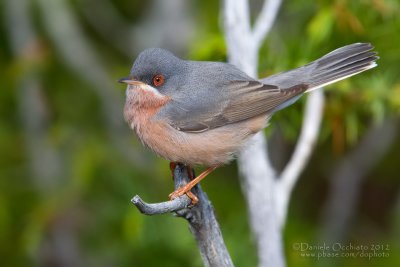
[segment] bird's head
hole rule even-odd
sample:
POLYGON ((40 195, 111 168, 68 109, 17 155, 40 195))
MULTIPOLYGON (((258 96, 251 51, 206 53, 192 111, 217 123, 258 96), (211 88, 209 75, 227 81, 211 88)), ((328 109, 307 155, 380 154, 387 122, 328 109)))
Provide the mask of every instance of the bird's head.
POLYGON ((134 104, 145 107, 153 107, 159 105, 165 104, 179 91, 181 86, 184 82, 187 66, 187 62, 178 58, 168 51, 160 48, 150 48, 141 52, 135 61, 128 77, 120 78, 119 82, 128 84, 126 92, 127 100, 134 104))

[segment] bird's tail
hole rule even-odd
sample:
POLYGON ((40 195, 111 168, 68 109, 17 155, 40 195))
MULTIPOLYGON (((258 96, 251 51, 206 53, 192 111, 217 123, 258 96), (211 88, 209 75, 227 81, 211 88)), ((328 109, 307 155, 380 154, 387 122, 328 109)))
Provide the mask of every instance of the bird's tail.
POLYGON ((310 88, 306 91, 308 92, 347 78, 377 66, 376 61, 378 58, 376 51, 371 51, 374 47, 368 43, 358 43, 342 47, 331 52, 319 59, 313 62, 315 67, 311 74, 310 81, 310 88))
POLYGON ((266 78, 260 81, 266 84, 273 84, 283 88, 289 88, 301 83, 308 87, 307 92, 314 90, 352 76, 377 66, 375 61, 379 58, 376 52, 372 51, 373 47, 370 43, 355 43, 337 49, 314 61, 302 67, 290 71, 277 74, 266 78))

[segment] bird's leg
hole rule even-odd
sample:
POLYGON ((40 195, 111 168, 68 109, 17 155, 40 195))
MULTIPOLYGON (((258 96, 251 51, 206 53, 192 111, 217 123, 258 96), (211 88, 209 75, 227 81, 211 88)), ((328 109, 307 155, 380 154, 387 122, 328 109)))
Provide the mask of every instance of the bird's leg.
MULTIPOLYGON (((197 203, 198 201, 198 200, 197 196, 190 191, 189 190, 186 194, 192 201, 192 203, 193 205, 197 203)), ((188 174, 188 178, 191 180, 195 179, 194 178, 194 171, 190 165, 186 165, 186 169, 188 174)), ((174 171, 176 167, 179 163, 174 162, 170 162, 170 168, 173 179, 174 177, 174 171)))
MULTIPOLYGON (((185 193, 191 200, 193 205, 197 203, 198 201, 198 200, 197 196, 190 191, 189 191, 185 193)), ((188 178, 191 180, 195 179, 194 178, 194 171, 191 166, 187 165, 186 164, 186 169, 188 174, 188 178)), ((174 171, 176 167, 179 163, 175 162, 170 162, 170 168, 173 179, 174 177, 174 171)))
POLYGON ((186 169, 188 174, 188 178, 191 180, 193 180, 195 177, 194 169, 189 165, 186 165, 186 169))
MULTIPOLYGON (((195 177, 194 169, 189 165, 186 165, 186 169, 188 174, 188 178, 192 181, 195 177)), ((199 201, 196 195, 189 190, 186 194, 191 200, 192 201, 191 204, 194 205, 199 201)))
POLYGON ((192 192, 190 192, 191 189, 203 179, 210 173, 218 167, 219 166, 215 166, 207 168, 203 173, 202 173, 198 176, 185 185, 177 189, 169 195, 169 197, 171 200, 186 194, 192 199, 192 204, 196 204, 198 200, 192 192), (194 195, 195 199, 193 197, 194 195))
POLYGON ((170 164, 169 165, 172 176, 174 179, 174 171, 178 163, 174 162, 170 162, 170 164))

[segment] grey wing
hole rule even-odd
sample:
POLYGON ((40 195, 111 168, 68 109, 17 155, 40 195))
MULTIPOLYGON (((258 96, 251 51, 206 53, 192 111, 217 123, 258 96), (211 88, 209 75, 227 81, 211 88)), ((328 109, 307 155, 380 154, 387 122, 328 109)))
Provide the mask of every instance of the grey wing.
POLYGON ((201 132, 233 123, 242 121, 264 114, 268 114, 280 108, 280 106, 295 98, 295 99, 307 90, 308 87, 302 84, 299 84, 289 88, 279 88, 278 86, 265 84, 258 81, 253 80, 251 81, 232 81, 222 90, 227 90, 226 93, 217 95, 217 97, 202 105, 190 110, 177 103, 171 107, 166 115, 169 119, 171 126, 181 131, 190 132, 201 132))

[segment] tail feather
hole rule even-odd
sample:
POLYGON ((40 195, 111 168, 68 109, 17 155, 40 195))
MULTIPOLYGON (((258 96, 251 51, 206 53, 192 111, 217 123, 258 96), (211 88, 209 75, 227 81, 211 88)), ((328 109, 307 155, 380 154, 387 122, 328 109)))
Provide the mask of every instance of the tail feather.
POLYGON ((299 84, 304 84, 309 87, 308 92, 333 83, 357 74, 377 66, 376 61, 378 58, 376 51, 371 51, 374 47, 368 43, 356 43, 354 44, 348 45, 335 50, 316 60, 302 67, 286 72, 281 73, 262 79, 261 81, 266 84, 276 85, 283 89, 292 87, 299 84))
POLYGON ((355 45, 346 46, 334 51, 314 62, 315 66, 314 70, 310 73, 309 87, 308 92, 352 76, 376 66, 376 61, 378 58, 376 52, 372 51, 373 47, 369 44, 353 44, 355 45), (344 49, 349 48, 351 49, 344 49))
POLYGON ((335 62, 331 62, 333 63, 328 65, 330 66, 324 66, 318 67, 317 71, 320 70, 321 72, 328 71, 333 71, 337 69, 343 68, 345 66, 350 65, 363 60, 368 59, 372 60, 376 59, 376 52, 370 51, 368 52, 367 52, 352 56, 342 60, 343 61, 335 62))
POLYGON ((330 66, 330 63, 337 63, 347 59, 364 53, 373 49, 373 46, 369 43, 356 43, 348 45, 347 45, 334 50, 322 57, 313 62, 317 62, 321 65, 330 66))

